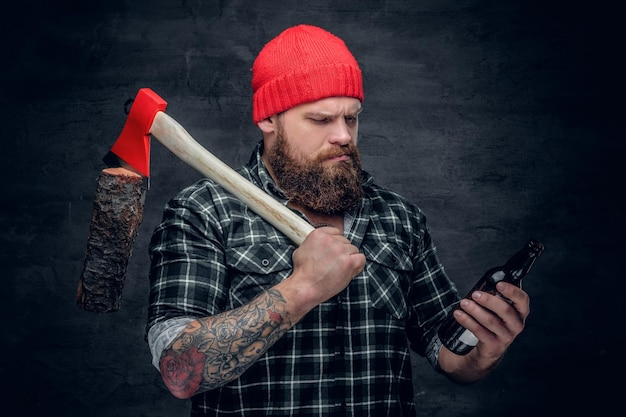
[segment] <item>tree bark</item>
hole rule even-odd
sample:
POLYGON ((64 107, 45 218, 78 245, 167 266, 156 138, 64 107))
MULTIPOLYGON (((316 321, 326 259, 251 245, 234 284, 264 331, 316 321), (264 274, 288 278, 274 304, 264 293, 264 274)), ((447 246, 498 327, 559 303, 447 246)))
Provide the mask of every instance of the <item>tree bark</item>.
POLYGON ((77 306, 87 311, 98 312, 108 312, 120 310, 121 305, 121 296, 126 277, 128 262, 132 254, 133 245, 142 221, 145 193, 142 176, 125 168, 107 168, 102 171, 98 180, 83 270, 79 281, 76 299, 77 306))

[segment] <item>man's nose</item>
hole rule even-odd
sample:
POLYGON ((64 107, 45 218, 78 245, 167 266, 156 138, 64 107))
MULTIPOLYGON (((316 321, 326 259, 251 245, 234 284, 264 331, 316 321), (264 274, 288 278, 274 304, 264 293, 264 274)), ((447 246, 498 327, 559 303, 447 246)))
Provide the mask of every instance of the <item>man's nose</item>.
POLYGON ((333 125, 331 134, 330 139, 331 143, 339 145, 346 145, 352 141, 352 131, 346 121, 342 118, 337 118, 336 122, 333 125))

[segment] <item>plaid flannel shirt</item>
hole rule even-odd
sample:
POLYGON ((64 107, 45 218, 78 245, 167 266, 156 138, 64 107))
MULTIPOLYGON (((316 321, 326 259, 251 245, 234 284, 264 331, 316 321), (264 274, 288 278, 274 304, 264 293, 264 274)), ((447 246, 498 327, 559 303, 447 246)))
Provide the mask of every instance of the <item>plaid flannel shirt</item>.
MULTIPOLYGON (((192 397, 192 416, 375 416, 415 416, 415 411, 409 345, 423 357, 436 339, 437 325, 450 313, 458 299, 456 288, 446 275, 438 259, 422 211, 395 193, 375 185, 371 176, 366 174, 365 196, 359 208, 350 216, 344 235, 367 257, 365 268, 341 293, 311 311, 240 377, 224 386, 192 397)), ((204 179, 182 191, 166 205, 162 223, 156 228, 150 246, 152 260, 149 311, 146 329, 170 319, 207 316, 238 307, 291 274, 294 243, 212 181, 204 179)), ((286 200, 269 175, 261 160, 262 144, 258 144, 248 165, 239 169, 241 174, 285 204, 286 200)), ((435 355, 429 358, 435 367, 435 355)))

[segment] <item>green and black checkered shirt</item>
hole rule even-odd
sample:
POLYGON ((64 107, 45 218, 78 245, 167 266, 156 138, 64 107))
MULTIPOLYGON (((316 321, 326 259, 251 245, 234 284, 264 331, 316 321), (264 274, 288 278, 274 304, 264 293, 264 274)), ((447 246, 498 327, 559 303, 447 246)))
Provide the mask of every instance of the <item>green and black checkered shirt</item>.
MULTIPOLYGON (((348 215, 344 235, 367 257, 365 268, 341 293, 311 311, 239 378, 220 388, 192 397, 192 416, 368 416, 415 416, 415 411, 409 345, 422 356, 427 356, 427 350, 435 339, 436 328, 458 300, 457 292, 438 259, 422 211, 395 193, 375 185, 366 173, 365 196, 359 208, 348 215)), ((168 203, 162 222, 155 230, 150 246, 151 260, 149 316, 146 328, 173 318, 207 316, 238 307, 291 274, 294 245, 289 239, 213 182, 205 179, 187 188, 168 203)), ((259 143, 248 164, 239 170, 241 174, 286 205, 286 200, 269 175, 261 159, 262 147, 259 143)))

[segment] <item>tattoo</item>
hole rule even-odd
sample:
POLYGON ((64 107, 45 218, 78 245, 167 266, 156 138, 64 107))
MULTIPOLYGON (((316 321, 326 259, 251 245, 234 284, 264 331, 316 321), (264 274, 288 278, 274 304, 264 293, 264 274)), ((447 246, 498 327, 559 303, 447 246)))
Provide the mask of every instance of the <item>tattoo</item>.
POLYGON ((177 398, 187 398, 197 393, 213 389, 237 378, 271 347, 274 343, 288 331, 293 325, 284 311, 286 302, 279 291, 271 289, 266 291, 242 307, 190 323, 183 332, 163 353, 160 363, 161 374, 167 387, 177 398))

